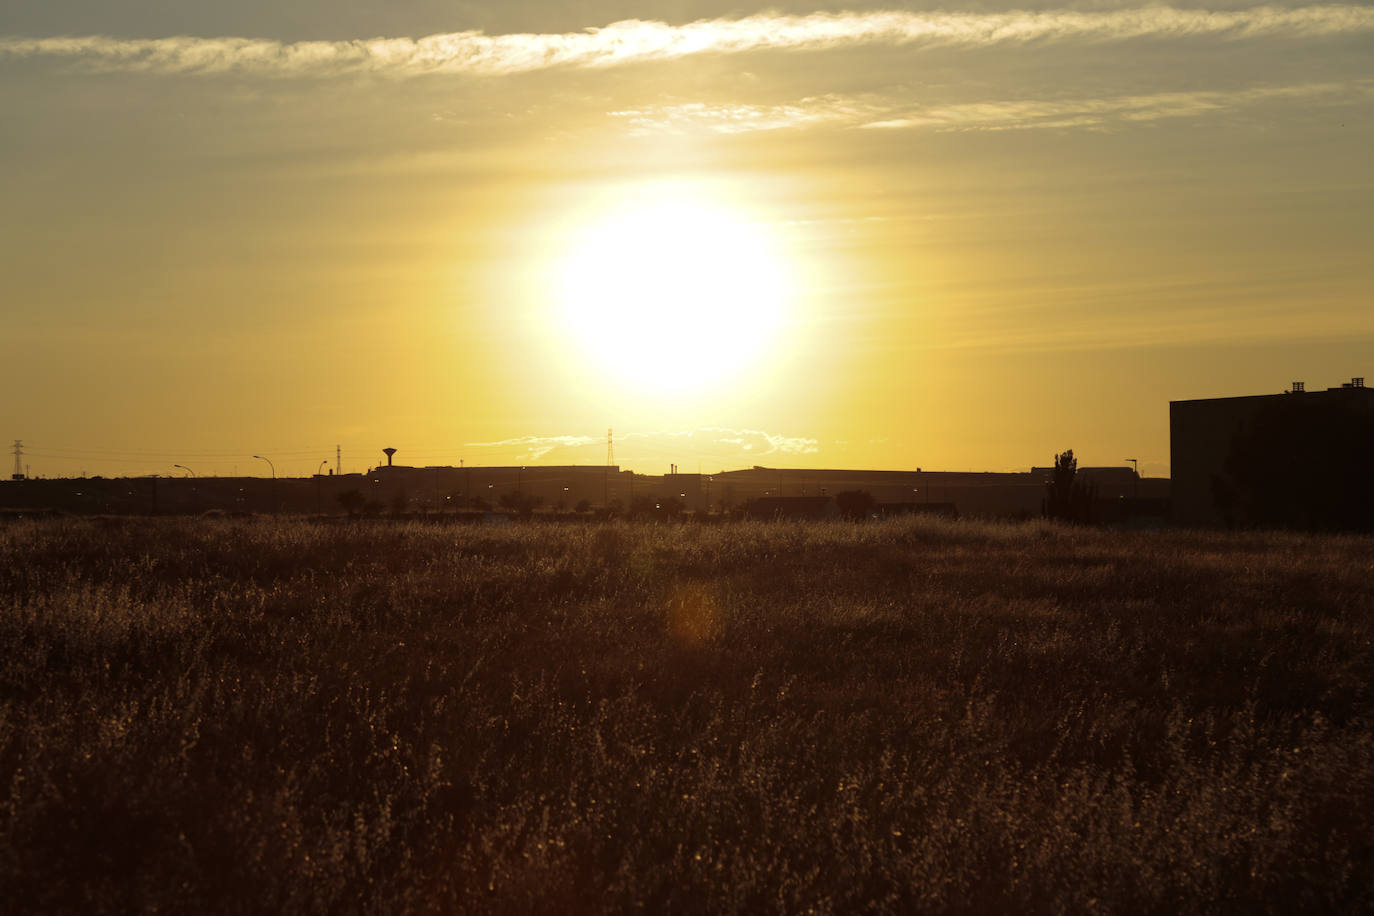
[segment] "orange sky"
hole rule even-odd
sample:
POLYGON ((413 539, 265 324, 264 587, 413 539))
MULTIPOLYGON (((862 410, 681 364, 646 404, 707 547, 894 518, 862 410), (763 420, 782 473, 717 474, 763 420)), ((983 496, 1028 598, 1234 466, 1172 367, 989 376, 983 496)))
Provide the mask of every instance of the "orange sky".
POLYGON ((767 465, 1004 470, 1045 464, 1067 447, 1087 466, 1140 458, 1142 473, 1168 474, 1168 400, 1279 391, 1296 378, 1315 388, 1374 373, 1374 117, 1374 9, 1356 6, 966 10, 785 4, 757 12, 711 3, 416 4, 394 13, 355 3, 189 5, 73 3, 25 6, 0 33, 0 179, 5 315, 0 436, 25 440, 33 474, 263 473, 266 454, 283 474, 310 474, 342 444, 345 470, 371 467, 388 444, 413 464, 601 463, 614 426, 617 463, 647 472, 767 465), (633 225, 624 283, 582 240, 633 225), (786 278, 778 310, 761 317, 738 289, 786 278), (634 215, 655 193, 676 200, 661 212, 708 214, 666 221, 634 215), (752 274, 718 242, 765 253, 773 273, 752 274))

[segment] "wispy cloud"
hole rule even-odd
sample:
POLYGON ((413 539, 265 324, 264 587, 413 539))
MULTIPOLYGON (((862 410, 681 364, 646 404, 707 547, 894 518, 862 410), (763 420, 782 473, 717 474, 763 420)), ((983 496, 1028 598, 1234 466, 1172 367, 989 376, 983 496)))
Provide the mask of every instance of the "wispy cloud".
POLYGON ((703 130, 716 133, 729 134, 842 124, 855 124, 886 115, 892 108, 860 97, 827 95, 800 99, 795 102, 769 106, 741 104, 713 104, 698 102, 611 111, 608 116, 628 123, 635 133, 684 133, 703 130))
MULTIPOLYGON (((801 436, 791 436, 750 428, 716 427, 698 427, 692 429, 673 431, 658 430, 623 433, 614 438, 623 464, 702 461, 718 462, 723 465, 753 462, 763 456, 794 456, 817 453, 819 449, 818 439, 801 436)), ((560 450, 582 449, 585 461, 585 447, 604 444, 602 438, 578 435, 531 435, 494 441, 465 443, 466 448, 485 449, 516 462, 540 460, 560 450)))
POLYGON ((1170 118, 1197 117, 1272 101, 1341 102, 1367 99, 1374 91, 1374 81, 1361 81, 1258 87, 1237 90, 1153 93, 1100 98, 1003 100, 921 107, 872 96, 822 96, 774 106, 683 104, 610 112, 611 117, 625 121, 638 133, 701 131, 731 133, 826 126, 886 130, 913 129, 998 131, 1045 128, 1100 127, 1115 122, 1145 122, 1170 118))
POLYGON ((667 445, 680 448, 685 444, 693 454, 705 457, 760 457, 766 455, 800 455, 818 452, 819 441, 810 437, 788 436, 750 428, 714 427, 699 427, 687 431, 634 433, 626 437, 660 441, 667 445))
POLYGON ((601 440, 586 436, 566 435, 557 436, 526 436, 487 442, 466 442, 465 447, 499 450, 516 454, 516 460, 536 461, 559 449, 579 448, 595 444, 601 440))
POLYGON ((1174 118, 1198 117, 1266 102, 1283 101, 1345 101, 1368 98, 1374 87, 1368 80, 1345 83, 1317 83, 1288 86, 1255 87, 1241 90, 1155 93, 1094 99, 1034 100, 1003 101, 935 106, 859 125, 869 129, 927 128, 943 130, 1018 130, 1044 128, 1097 127, 1114 122, 1144 122, 1174 118))
POLYGON ((658 21, 628 20, 578 32, 489 35, 471 31, 421 37, 287 43, 239 37, 176 37, 128 40, 102 36, 33 38, 0 37, 0 57, 68 58, 95 69, 204 74, 240 72, 276 76, 305 76, 360 72, 407 76, 430 74, 500 75, 562 67, 601 68, 704 54, 734 54, 763 50, 813 50, 869 44, 932 46, 975 46, 1060 42, 1105 42, 1139 39, 1195 38, 1250 39, 1269 37, 1300 38, 1374 32, 1374 8, 1349 4, 1292 8, 1272 7, 1219 11, 1156 7, 1092 12, 1067 10, 985 13, 881 11, 800 15, 763 14, 674 25, 658 21))

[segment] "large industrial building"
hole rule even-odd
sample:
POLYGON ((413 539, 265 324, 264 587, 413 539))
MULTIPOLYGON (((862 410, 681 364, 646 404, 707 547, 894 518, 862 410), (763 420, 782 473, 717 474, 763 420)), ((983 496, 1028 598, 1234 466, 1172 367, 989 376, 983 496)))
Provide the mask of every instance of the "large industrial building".
POLYGON ((1374 438, 1374 389, 1366 388, 1362 377, 1338 386, 1309 392, 1301 381, 1280 394, 1175 401, 1170 403, 1172 519, 1188 525, 1281 525, 1297 527, 1369 527, 1358 523, 1361 494, 1368 494, 1371 471, 1366 452, 1374 438))
MULTIPOLYGON (((173 477, 46 479, 0 482, 0 508, 49 509, 78 513, 157 514, 195 514, 212 510, 252 513, 338 514, 346 510, 368 513, 427 515, 525 507, 545 515, 589 508, 625 511, 675 506, 687 512, 719 514, 745 510, 749 506, 774 506, 767 514, 792 515, 803 503, 830 502, 841 493, 864 490, 881 512, 928 512, 974 517, 1028 518, 1040 515, 1050 468, 1035 468, 1027 472, 894 471, 752 467, 709 474, 697 473, 641 474, 613 465, 418 467, 387 463, 362 474, 327 474, 304 478, 219 477, 173 477)), ((1080 468, 1080 476, 1095 487, 1101 522, 1164 514, 1169 480, 1138 477, 1131 467, 1080 468)), ((834 514, 832 505, 817 515, 834 514)))
MULTIPOLYGON (((613 465, 440 466, 426 467, 392 466, 393 449, 386 449, 387 463, 362 474, 327 474, 304 478, 226 477, 31 479, 17 469, 11 481, 0 481, 0 508, 122 514, 191 514, 208 511, 422 515, 499 510, 564 515, 595 509, 620 514, 672 508, 691 513, 826 517, 835 514, 834 498, 845 492, 864 491, 882 514, 905 511, 993 518, 1028 518, 1042 515, 1051 467, 1012 472, 772 468, 763 466, 712 473, 646 475, 613 465)), ((1079 478, 1091 486, 1093 521, 1137 524, 1238 525, 1374 530, 1374 392, 1358 377, 1338 386, 1308 392, 1300 381, 1278 394, 1174 401, 1169 404, 1172 478, 1142 478, 1130 467, 1079 468, 1079 478)))

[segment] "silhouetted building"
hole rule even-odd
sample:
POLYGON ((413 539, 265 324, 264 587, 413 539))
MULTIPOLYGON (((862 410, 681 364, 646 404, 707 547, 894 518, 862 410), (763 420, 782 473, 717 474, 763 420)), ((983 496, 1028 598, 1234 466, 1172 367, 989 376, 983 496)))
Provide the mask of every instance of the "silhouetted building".
POLYGON ((691 474, 673 473, 662 476, 661 498, 677 500, 687 511, 704 511, 708 508, 707 479, 703 474, 691 474))
MULTIPOLYGON (((605 508, 624 513, 645 502, 666 510, 725 515, 758 499, 818 499, 815 503, 779 503, 785 516, 812 511, 799 507, 824 505, 845 492, 866 492, 879 514, 922 513, 963 517, 1024 518, 1040 516, 1045 487, 1045 470, 1006 472, 777 468, 758 467, 707 474, 640 474, 615 466, 592 465, 466 466, 414 467, 386 463, 363 474, 313 475, 309 477, 174 477, 0 481, 0 508, 61 510, 82 513, 197 515, 201 512, 388 515, 423 516, 480 512, 489 509, 572 515, 575 509, 605 508)), ((1167 499, 1169 480, 1136 477, 1131 468, 1081 468, 1078 473, 1097 482, 1099 498, 1121 503, 1099 515, 1105 520, 1130 521, 1132 497, 1167 499)), ((778 515, 763 502, 761 511, 768 517, 778 515)))
POLYGON ((570 509, 583 501, 598 506, 617 499, 626 501, 630 487, 619 467, 554 465, 456 467, 449 466, 416 467, 383 465, 365 475, 365 495, 406 513, 440 512, 476 504, 499 506, 503 500, 528 501, 544 509, 570 509))
MULTIPOLYGON (((876 506, 914 504, 924 507, 939 503, 943 507, 907 510, 965 517, 1000 518, 1032 518, 1041 516, 1049 468, 1038 468, 1028 472, 902 471, 850 469, 782 469, 757 466, 751 469, 721 472, 708 477, 709 499, 713 511, 728 511, 760 497, 834 496, 851 490, 869 493, 876 506)), ((1079 468, 1081 477, 1096 484, 1098 500, 1124 502, 1138 497, 1168 500, 1169 480, 1165 478, 1141 478, 1129 467, 1079 468)), ((1124 521, 1129 508, 1120 506, 1103 513, 1104 517, 1124 521)))
POLYGON ((1172 518, 1177 523, 1197 525, 1257 525, 1306 528, 1368 529, 1374 522, 1371 513, 1371 471, 1374 460, 1374 389, 1366 388, 1362 377, 1324 391, 1307 391, 1299 381, 1281 394, 1175 401, 1170 403, 1172 518))
POLYGON ((748 501, 741 510, 746 517, 763 520, 810 519, 838 518, 839 513, 834 500, 828 496, 763 496, 748 501))

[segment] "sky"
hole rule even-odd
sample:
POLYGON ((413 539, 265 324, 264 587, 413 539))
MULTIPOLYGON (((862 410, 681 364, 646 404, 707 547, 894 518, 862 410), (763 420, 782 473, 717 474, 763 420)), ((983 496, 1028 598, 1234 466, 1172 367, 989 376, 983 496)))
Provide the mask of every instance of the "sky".
POLYGON ((0 11, 0 438, 22 441, 30 474, 312 474, 341 447, 344 472, 376 466, 386 445, 403 465, 604 464, 612 428, 616 464, 649 473, 763 466, 1007 471, 1045 465, 1070 447, 1084 465, 1138 464, 1151 477, 1169 474, 1168 401, 1334 386, 1374 369, 1374 5, 880 4, 507 0, 503 3, 205 0, 6 0, 0 11))

